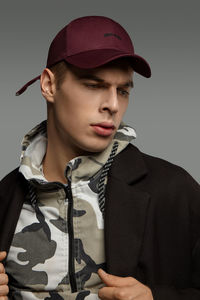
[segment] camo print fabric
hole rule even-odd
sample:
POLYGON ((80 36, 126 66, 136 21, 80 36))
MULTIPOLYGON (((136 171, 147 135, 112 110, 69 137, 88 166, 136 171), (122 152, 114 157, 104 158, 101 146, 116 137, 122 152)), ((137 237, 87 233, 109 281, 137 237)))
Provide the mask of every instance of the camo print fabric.
POLYGON ((46 120, 28 133, 23 139, 20 171, 29 182, 35 192, 27 199, 23 206, 6 263, 6 271, 10 277, 11 299, 23 300, 40 299, 50 300, 75 299, 79 300, 84 299, 93 300, 98 298, 98 291, 103 285, 97 274, 97 270, 105 266, 104 245, 104 220, 98 204, 98 183, 102 169, 108 159, 115 140, 119 144, 116 155, 125 148, 132 139, 136 137, 135 131, 131 127, 121 124, 111 144, 101 153, 96 153, 91 156, 80 156, 70 161, 66 167, 66 175, 71 184, 71 189, 73 200, 73 218, 70 224, 73 229, 73 237, 69 228, 68 210, 70 205, 65 185, 57 182, 48 182, 45 178, 42 171, 42 161, 45 154, 47 141, 46 132, 46 120), (76 291, 72 293, 69 277, 69 246, 70 242, 73 250, 74 279, 76 283, 76 291), (36 197, 36 205, 31 204, 30 197, 36 197))

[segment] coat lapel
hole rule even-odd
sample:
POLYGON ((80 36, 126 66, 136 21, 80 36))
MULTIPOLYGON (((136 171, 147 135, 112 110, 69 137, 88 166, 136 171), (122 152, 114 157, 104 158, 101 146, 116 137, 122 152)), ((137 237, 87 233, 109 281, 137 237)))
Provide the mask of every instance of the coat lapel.
POLYGON ((109 273, 121 276, 136 276, 139 258, 144 232, 149 201, 149 194, 143 191, 141 191, 136 187, 136 183, 144 177, 147 173, 147 169, 143 160, 142 155, 136 147, 129 145, 126 149, 119 154, 115 159, 109 174, 107 187, 106 190, 105 225, 105 242, 107 270, 109 273))

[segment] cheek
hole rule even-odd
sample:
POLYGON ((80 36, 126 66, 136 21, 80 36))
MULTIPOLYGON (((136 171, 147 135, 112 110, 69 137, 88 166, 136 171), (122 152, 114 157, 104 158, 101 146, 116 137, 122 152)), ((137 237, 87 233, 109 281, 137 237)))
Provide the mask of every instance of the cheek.
POLYGON ((87 116, 86 113, 88 110, 84 108, 82 104, 70 101, 63 101, 63 102, 56 106, 55 109, 55 117, 56 121, 59 125, 61 127, 66 131, 76 131, 79 127, 79 131, 80 131, 85 128, 84 127, 87 120, 87 116))
POLYGON ((128 107, 128 100, 124 100, 126 101, 122 101, 120 104, 120 110, 119 108, 120 114, 120 118, 122 119, 128 107))

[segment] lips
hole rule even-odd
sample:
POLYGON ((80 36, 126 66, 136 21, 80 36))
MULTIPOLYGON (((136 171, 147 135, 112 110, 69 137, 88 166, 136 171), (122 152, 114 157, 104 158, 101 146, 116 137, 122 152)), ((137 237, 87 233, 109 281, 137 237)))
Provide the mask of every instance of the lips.
POLYGON ((108 136, 112 135, 112 134, 114 131, 115 130, 115 126, 111 123, 106 122, 102 122, 102 123, 93 124, 91 125, 96 134, 100 135, 101 136, 108 136))

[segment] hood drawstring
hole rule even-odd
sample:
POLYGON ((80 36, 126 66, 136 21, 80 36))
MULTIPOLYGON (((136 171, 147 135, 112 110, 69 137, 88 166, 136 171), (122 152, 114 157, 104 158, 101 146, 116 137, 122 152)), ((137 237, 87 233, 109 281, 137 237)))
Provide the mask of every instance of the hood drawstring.
POLYGON ((32 183, 28 181, 28 190, 27 197, 28 201, 30 201, 32 206, 34 209, 36 213, 37 221, 38 219, 39 223, 35 224, 35 230, 38 229, 43 228, 43 230, 46 235, 48 240, 51 241, 51 233, 48 225, 45 221, 45 218, 38 205, 38 200, 37 193, 35 189, 35 188, 32 183))
POLYGON ((113 161, 115 155, 117 151, 119 145, 117 141, 115 141, 112 148, 110 155, 107 161, 102 170, 101 175, 99 180, 98 189, 98 197, 99 207, 103 215, 104 215, 105 207, 105 186, 104 182, 113 161))

